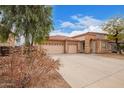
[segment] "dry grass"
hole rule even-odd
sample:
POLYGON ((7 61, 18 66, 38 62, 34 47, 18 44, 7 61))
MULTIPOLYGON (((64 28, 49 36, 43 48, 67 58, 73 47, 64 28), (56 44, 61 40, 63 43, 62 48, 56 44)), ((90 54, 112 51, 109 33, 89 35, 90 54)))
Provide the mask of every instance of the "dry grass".
POLYGON ((59 73, 56 72, 57 68, 58 70, 60 65, 58 60, 51 59, 50 57, 46 55, 43 49, 39 50, 36 50, 38 49, 33 47, 31 48, 29 53, 29 48, 25 47, 23 47, 25 48, 11 49, 11 54, 8 56, 4 57, 0 57, 0 87, 70 87, 64 80, 59 73))

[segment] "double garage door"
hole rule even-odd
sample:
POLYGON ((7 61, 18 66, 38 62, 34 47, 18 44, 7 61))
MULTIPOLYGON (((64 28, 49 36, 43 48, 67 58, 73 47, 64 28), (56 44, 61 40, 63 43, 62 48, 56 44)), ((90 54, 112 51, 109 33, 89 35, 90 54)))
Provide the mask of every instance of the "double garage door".
POLYGON ((47 50, 45 51, 49 54, 60 54, 64 53, 64 44, 62 43, 56 43, 52 42, 54 43, 48 43, 41 46, 45 49, 47 50))
MULTIPOLYGON (((50 43, 44 44, 42 46, 45 50, 46 48, 47 53, 50 54, 63 54, 65 51, 65 46, 63 42, 57 42, 59 43, 55 42, 50 43)), ((67 52, 65 53, 77 53, 77 45, 75 44, 68 44, 70 45, 66 46, 67 48, 67 52)))

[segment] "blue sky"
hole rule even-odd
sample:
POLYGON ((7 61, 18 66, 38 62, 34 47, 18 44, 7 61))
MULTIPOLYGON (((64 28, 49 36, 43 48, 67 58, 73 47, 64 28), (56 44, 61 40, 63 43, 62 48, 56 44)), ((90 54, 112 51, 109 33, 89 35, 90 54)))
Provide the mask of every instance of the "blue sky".
POLYGON ((117 6, 112 5, 108 6, 106 5, 100 6, 102 5, 97 6, 99 5, 55 5, 57 6, 53 6, 53 15, 54 27, 54 31, 50 34, 53 35, 62 35, 71 36, 79 34, 90 31, 101 32, 102 32, 100 26, 101 28, 101 24, 102 24, 110 18, 117 15, 124 15, 124 6, 116 5, 117 6))

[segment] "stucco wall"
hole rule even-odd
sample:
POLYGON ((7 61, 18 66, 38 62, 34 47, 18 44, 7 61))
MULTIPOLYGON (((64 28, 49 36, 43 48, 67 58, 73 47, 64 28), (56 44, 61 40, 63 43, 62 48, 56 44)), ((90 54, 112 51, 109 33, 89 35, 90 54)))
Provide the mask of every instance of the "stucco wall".
POLYGON ((42 45, 43 48, 47 49, 48 53, 78 53, 82 51, 82 47, 84 46, 83 51, 85 53, 94 53, 92 52, 97 53, 103 53, 108 52, 108 47, 106 47, 106 42, 104 42, 105 37, 106 38, 105 34, 100 34, 96 33, 98 34, 92 33, 86 33, 88 34, 81 35, 74 37, 71 38, 75 39, 80 41, 63 40, 54 40, 50 41, 50 40, 42 45), (81 46, 81 42, 84 42, 83 46, 81 46), (104 46, 105 44, 105 48, 104 46))
POLYGON ((74 39, 83 41, 84 39, 85 41, 85 36, 83 35, 84 36, 74 37, 73 36, 74 39))
POLYGON ((106 35, 105 34, 93 33, 88 33, 86 34, 74 37, 74 39, 76 39, 82 41, 84 40, 85 42, 85 53, 91 53, 95 51, 95 53, 104 53, 108 52, 108 47, 105 47, 107 46, 106 43, 108 41, 104 42, 103 39, 106 39, 106 35), (104 45, 106 46, 104 47, 103 48, 104 45))

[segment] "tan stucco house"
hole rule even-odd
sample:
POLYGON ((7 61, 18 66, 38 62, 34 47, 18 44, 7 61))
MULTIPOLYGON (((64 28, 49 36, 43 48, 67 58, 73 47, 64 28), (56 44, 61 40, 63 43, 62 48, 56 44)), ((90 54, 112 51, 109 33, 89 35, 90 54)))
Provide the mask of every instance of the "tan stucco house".
POLYGON ((51 54, 66 53, 107 53, 111 51, 111 45, 106 38, 107 34, 101 33, 92 32, 88 32, 83 34, 82 34, 71 37, 62 36, 56 35, 58 36, 50 36, 47 42, 44 43, 40 46, 38 47, 41 47, 47 50, 47 53, 51 54))
MULTIPOLYGON (((55 36, 50 36, 48 40, 44 43, 40 45, 35 45, 39 47, 37 48, 43 48, 47 50, 45 51, 49 54, 55 54, 70 53, 106 53, 111 52, 111 48, 112 46, 106 38, 107 34, 101 33, 92 32, 89 32, 82 34, 71 37, 57 35, 55 36)), ((14 46, 15 40, 11 35, 9 39, 7 42, 8 43, 0 43, 0 46, 14 46)))

